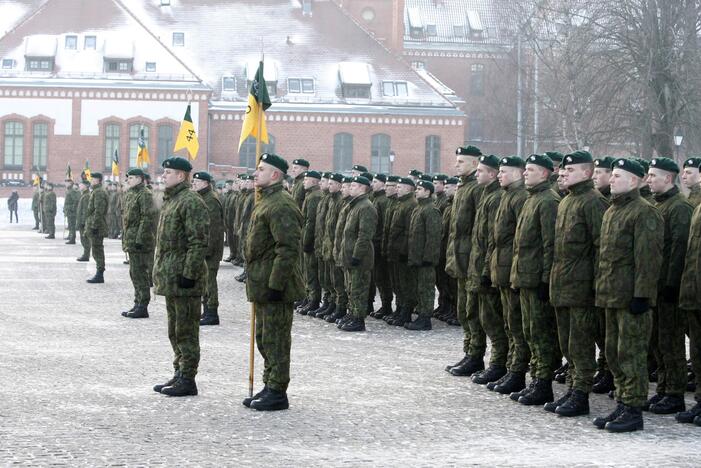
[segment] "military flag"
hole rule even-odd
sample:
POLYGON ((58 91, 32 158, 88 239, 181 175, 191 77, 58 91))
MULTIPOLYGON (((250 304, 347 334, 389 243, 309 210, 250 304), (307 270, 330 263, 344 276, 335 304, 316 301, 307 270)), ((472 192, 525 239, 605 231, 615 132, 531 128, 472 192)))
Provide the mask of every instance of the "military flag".
POLYGON ((191 105, 188 104, 185 115, 181 124, 174 148, 174 152, 184 148, 186 148, 191 159, 196 159, 199 148, 199 144, 196 132, 191 117, 191 105))
POLYGON ((34 174, 33 177, 33 186, 39 186, 41 182, 41 179, 39 175, 38 174, 34 174))
POLYGON ((119 150, 115 149, 112 159, 111 168, 112 176, 119 178, 119 162, 118 151, 119 150))
POLYGON ((88 160, 86 158, 85 163, 85 165, 82 174, 82 179, 85 180, 89 182, 92 178, 88 160))
POLYGON ((144 128, 141 128, 139 137, 138 142, 138 151, 136 163, 137 167, 141 168, 149 164, 150 164, 150 158, 148 150, 146 146, 144 132, 144 128))
POLYGON ((271 105, 267 87, 264 77, 264 62, 260 61, 259 66, 249 92, 248 101, 241 133, 240 137, 239 148, 248 137, 252 136, 267 144, 269 142, 264 113, 271 105))
POLYGON ((67 163, 66 173, 65 176, 65 180, 73 180, 71 167, 70 164, 71 163, 67 163))

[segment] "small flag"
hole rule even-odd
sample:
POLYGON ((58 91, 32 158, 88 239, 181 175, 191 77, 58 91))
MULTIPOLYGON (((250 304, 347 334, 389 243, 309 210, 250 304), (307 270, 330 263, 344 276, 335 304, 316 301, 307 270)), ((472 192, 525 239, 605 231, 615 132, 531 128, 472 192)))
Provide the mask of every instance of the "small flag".
POLYGON ((119 176, 119 162, 118 151, 119 150, 115 149, 112 160, 111 168, 112 174, 113 176, 118 178, 119 176))
POLYGON ((268 143, 268 135, 265 120, 264 111, 268 109, 271 105, 267 87, 264 77, 264 63, 261 61, 250 89, 248 99, 248 105, 246 110, 239 143, 239 151, 244 141, 250 136, 260 139, 261 142, 268 143), (259 113, 263 113, 262 117, 259 113))
POLYGON ((191 159, 196 159, 199 148, 199 144, 192 120, 190 113, 191 113, 191 106, 189 103, 178 134, 174 149, 176 151, 185 148, 188 152, 191 159))
POLYGON ((68 180, 73 180, 71 167, 69 162, 67 164, 65 179, 68 180))
POLYGON ((148 150, 146 146, 144 132, 144 128, 141 128, 139 137, 138 142, 138 151, 136 163, 137 167, 141 168, 149 164, 150 164, 150 158, 148 150))
POLYGON ((38 186, 40 185, 41 179, 39 175, 38 174, 34 174, 33 179, 33 186, 38 186))
POLYGON ((90 171, 88 160, 87 161, 86 159, 84 168, 82 174, 82 178, 83 180, 90 181, 92 178, 91 173, 91 169, 90 171))

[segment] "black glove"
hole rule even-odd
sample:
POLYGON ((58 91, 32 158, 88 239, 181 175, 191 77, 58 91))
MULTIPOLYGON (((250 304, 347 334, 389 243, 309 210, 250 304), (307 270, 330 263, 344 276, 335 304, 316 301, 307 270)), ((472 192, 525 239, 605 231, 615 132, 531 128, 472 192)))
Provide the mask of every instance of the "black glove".
POLYGON ((433 266, 433 263, 429 261, 423 261, 421 265, 423 267, 429 267, 433 266))
POLYGON ((194 287, 195 285, 195 280, 186 277, 181 275, 179 279, 179 287, 185 289, 190 289, 194 287))
POLYGON ((639 315, 645 313, 650 309, 649 300, 648 298, 633 297, 633 298, 630 304, 630 312, 635 315, 639 315))
POLYGON ((550 301, 549 300, 550 296, 549 295, 549 285, 550 284, 541 282, 538 287, 537 295, 539 299, 540 300, 544 302, 550 301))
POLYGON ((674 303, 678 302, 679 294, 679 288, 674 286, 664 286, 661 291, 661 295, 665 302, 674 303))
POLYGON ((98 235, 99 231, 97 228, 93 228, 92 227, 91 232, 93 235, 98 235))
POLYGON ((269 288, 265 296, 266 300, 269 302, 282 302, 283 298, 283 291, 279 290, 271 289, 269 288))
POLYGON ((350 263, 352 267, 356 267, 360 265, 361 264, 361 260, 357 258, 353 257, 352 257, 350 263))
POLYGON ((311 253, 314 252, 314 248, 313 244, 307 244, 309 245, 304 245, 303 250, 303 252, 307 253, 311 253))
POLYGON ((492 283, 490 277, 489 277, 485 275, 480 277, 480 285, 485 288, 489 288, 492 287, 492 283))
POLYGON ((403 263, 408 263, 408 255, 399 255, 399 261, 403 263))
POLYGON ((143 250, 144 245, 140 243, 136 243, 134 246, 136 250, 143 250))

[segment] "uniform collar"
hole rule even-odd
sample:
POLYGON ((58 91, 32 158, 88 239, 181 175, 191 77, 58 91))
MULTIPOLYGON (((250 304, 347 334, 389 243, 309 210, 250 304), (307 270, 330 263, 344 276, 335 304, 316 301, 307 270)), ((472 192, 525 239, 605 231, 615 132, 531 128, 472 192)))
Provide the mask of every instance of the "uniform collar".
POLYGON ((485 193, 489 193, 497 190, 500 188, 499 183, 497 179, 495 179, 495 180, 488 184, 489 185, 484 186, 484 191, 485 193))
POLYGON ((533 187, 527 188, 527 191, 532 194, 539 193, 551 189, 551 182, 548 180, 546 180, 533 187))
POLYGON ((427 197, 423 199, 417 199, 417 201, 419 205, 423 205, 432 204, 433 202, 434 201, 430 198, 432 197, 427 197))
POLYGON ((410 198, 414 197, 414 193, 412 192, 408 193, 404 195, 405 196, 397 197, 397 200, 402 201, 408 200, 410 198))
POLYGON ((168 188, 165 189, 164 195, 164 199, 169 198, 167 199, 172 198, 176 195, 184 190, 190 189, 189 188, 189 184, 186 180, 172 187, 168 188))
POLYGON ((310 188, 305 190, 306 193, 309 193, 320 190, 319 185, 315 185, 310 188))
POLYGON ((654 194, 653 197, 656 202, 661 203, 669 199, 679 193, 679 189, 675 186, 674 185, 671 189, 666 192, 659 194, 654 194))
POLYGON ((588 192, 594 188, 593 182, 590 178, 589 180, 582 181, 569 187, 567 190, 573 194, 580 194, 588 192))
POLYGON ((474 171, 472 174, 460 176, 461 181, 460 185, 463 185, 469 182, 476 180, 476 174, 474 171))
POLYGON ((641 198, 640 190, 634 189, 624 194, 612 195, 612 200, 611 200, 614 205, 625 205, 636 199, 641 198))
POLYGON ((351 198, 349 202, 347 202, 351 205, 354 205, 358 203, 360 201, 366 199, 368 199, 369 194, 367 193, 366 193, 359 196, 351 198))
POLYGON ((506 191, 512 191, 523 188, 524 187, 524 183, 523 178, 521 178, 502 188, 506 191))
POLYGON ((277 182, 267 187, 261 189, 260 192, 261 196, 267 196, 280 191, 284 188, 281 182, 277 182))
POLYGON ((204 196, 210 192, 211 192, 211 187, 209 186, 206 187, 198 191, 198 193, 202 196, 204 196))

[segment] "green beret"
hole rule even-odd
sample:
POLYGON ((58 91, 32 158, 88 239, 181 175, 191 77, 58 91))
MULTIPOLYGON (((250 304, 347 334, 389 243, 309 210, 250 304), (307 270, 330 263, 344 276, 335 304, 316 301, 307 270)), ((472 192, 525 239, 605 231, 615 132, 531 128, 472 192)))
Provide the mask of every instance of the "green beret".
POLYGON ((481 150, 475 146, 468 146, 466 147, 458 147, 456 150, 456 155, 477 156, 481 156, 482 154, 481 150))
POLYGON ((501 158, 500 162, 500 166, 523 168, 525 167, 525 161, 517 156, 507 156, 501 158))
POLYGON ((330 174, 329 179, 337 182, 342 183, 344 178, 344 177, 342 174, 338 173, 328 173, 330 174))
POLYGON ((608 169, 612 169, 612 165, 615 159, 609 156, 605 156, 607 157, 599 158, 595 159, 594 162, 595 167, 600 168, 608 169))
POLYGON ((273 166, 283 172, 283 174, 286 174, 288 169, 288 163, 281 157, 277 155, 270 153, 263 153, 261 156, 260 161, 273 166))
POLYGON ((367 168, 365 166, 361 165, 354 165, 352 168, 352 170, 362 172, 368 172, 367 168))
POLYGON ((253 175, 249 174, 242 174, 240 177, 240 179, 245 181, 248 180, 254 180, 254 179, 253 175))
POLYGON ((545 156, 549 157, 553 162, 555 162, 560 163, 563 159, 564 157, 562 153, 555 151, 551 151, 549 152, 545 152, 545 156))
POLYGON ((150 181, 151 179, 151 175, 147 172, 144 173, 144 178, 146 181, 150 181))
POLYGON ((103 178, 103 174, 99 172, 92 172, 91 175, 92 178, 94 178, 102 180, 103 178))
POLYGON ((126 175, 129 176, 136 176, 144 178, 146 176, 145 175, 144 171, 140 168, 132 168, 127 171, 126 175))
POLYGON ((292 163, 296 165, 303 166, 308 168, 310 167, 310 163, 307 160, 303 159, 294 159, 292 163))
POLYGON ((411 185, 409 186, 415 187, 415 184, 413 180, 407 177, 400 177, 399 181, 397 182, 400 184, 411 185))
POLYGON ((353 177, 348 176, 344 176, 342 179, 342 183, 352 183, 353 181, 353 177))
POLYGON ((446 182, 449 177, 445 174, 437 174, 433 176, 433 181, 435 181, 446 182))
POLYGON ((170 157, 164 160, 162 164, 162 168, 167 168, 179 170, 186 172, 190 172, 192 170, 192 166, 190 162, 186 159, 179 157, 170 157))
POLYGON ((309 177, 317 179, 321 179, 322 177, 320 172, 313 170, 309 170, 304 173, 304 177, 309 177))
POLYGON ((193 175, 193 179, 197 179, 209 182, 213 182, 213 178, 208 172, 202 171, 201 172, 197 172, 193 175))
POLYGON ((420 178, 423 174, 423 172, 419 170, 415 169, 413 169, 409 171, 409 175, 415 177, 420 178))
POLYGON ((371 183, 369 179, 367 177, 360 175, 361 176, 356 176, 352 178, 352 182, 353 182, 365 185, 369 187, 370 187, 371 183))
POLYGON ((650 168, 654 168, 663 170, 668 172, 672 172, 678 174, 680 170, 679 167, 675 161, 669 158, 663 157, 658 157, 652 159, 650 163, 650 168))
POLYGON ((375 173, 377 174, 374 174, 373 178, 378 180, 384 183, 387 182, 387 177, 385 174, 379 173, 375 173))
POLYGON ((359 175, 364 177, 370 181, 372 181, 373 177, 374 177, 373 174, 366 171, 367 172, 363 172, 360 174, 359 175))
POLYGON ((565 156, 562 160, 562 168, 568 165, 589 163, 593 163, 593 159, 590 153, 586 151, 576 151, 565 156))
POLYGON ((227 184, 233 184, 234 182, 234 180, 232 179, 228 179, 224 182, 227 184))
POLYGON ((459 184, 460 180, 456 177, 450 177, 445 180, 446 185, 455 185, 459 184))
POLYGON ((496 170, 498 170, 500 164, 500 160, 497 156, 493 155, 489 155, 487 156, 481 156, 479 159, 480 164, 483 164, 496 170))
POLYGON ((639 163, 643 168, 645 173, 647 173, 649 169, 650 165, 649 161, 642 158, 636 158, 631 158, 633 159, 639 163))
POLYGON ((399 182, 401 178, 400 176, 393 175, 389 175, 387 178, 387 182, 394 183, 399 183, 399 182))
POLYGON ((421 174, 423 175, 419 176, 419 179, 422 180, 426 181, 431 182, 433 181, 433 177, 429 174, 421 174))
POLYGON ((435 188, 432 182, 422 179, 417 182, 417 187, 421 187, 430 191, 430 193, 434 193, 435 189, 435 188))
POLYGON ((548 157, 544 155, 532 154, 526 160, 526 164, 534 164, 544 168, 550 171, 554 171, 553 161, 548 157))
POLYGON ((322 174, 322 178, 331 179, 331 178, 333 174, 332 172, 323 172, 322 174))
POLYGON ((696 169, 701 168, 701 157, 691 157, 684 161, 683 166, 684 168, 689 167, 698 168, 696 169))
POLYGON ((643 166, 635 159, 620 158, 616 159, 612 165, 612 169, 621 169, 631 173, 641 178, 645 176, 645 170, 643 166))

